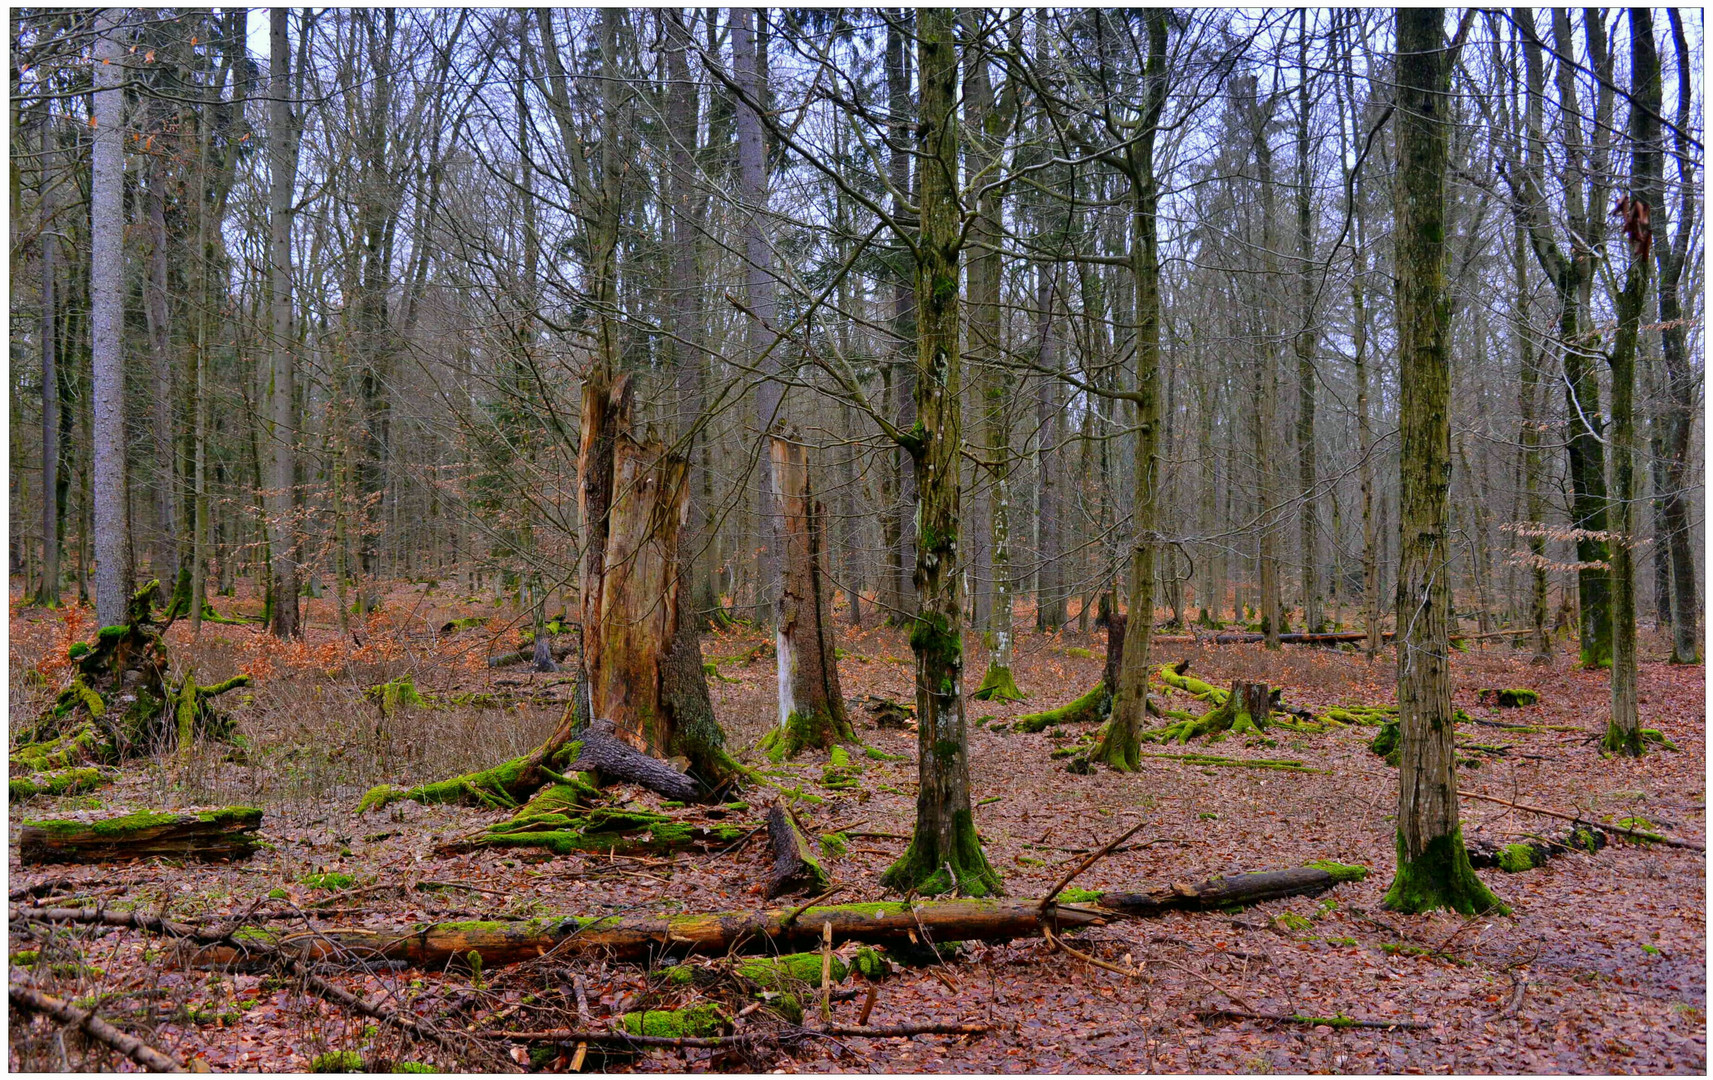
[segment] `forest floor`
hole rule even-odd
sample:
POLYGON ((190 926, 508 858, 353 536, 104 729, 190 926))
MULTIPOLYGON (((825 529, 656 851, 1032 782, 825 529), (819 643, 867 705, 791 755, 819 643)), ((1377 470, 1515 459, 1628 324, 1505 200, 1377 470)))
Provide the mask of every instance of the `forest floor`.
MULTIPOLYGON (((941 965, 896 967, 880 984, 870 1026, 939 1021, 991 1024, 986 1035, 867 1039, 815 1036, 727 1049, 668 1049, 606 1059, 607 1070, 1086 1072, 1706 1072, 1705 855, 1690 850, 1616 843, 1594 855, 1566 854, 1529 873, 1479 872, 1514 911, 1508 917, 1400 916, 1380 907, 1392 874, 1397 771, 1366 749, 1374 729, 1353 727, 1313 736, 1280 731, 1272 748, 1227 739, 1212 754, 1297 759, 1317 773, 1217 767, 1149 757, 1138 774, 1071 775, 1050 752, 1086 732, 1001 733, 1015 715, 1064 704, 1099 680, 1105 634, 1020 635, 1015 674, 1031 701, 1013 706, 971 701, 970 759, 977 826, 1011 896, 1042 896, 1081 853, 1143 821, 1136 844, 1098 861, 1075 885, 1126 890, 1329 859, 1371 867, 1366 881, 1230 913, 1180 913, 1101 926, 1072 937, 1075 948, 1142 971, 1130 978, 1057 953, 1042 939, 964 945, 941 965), (1197 1017, 1214 1009, 1417 1022, 1421 1028, 1369 1029, 1197 1017)), ((200 683, 248 670, 256 682, 229 705, 251 746, 243 763, 212 747, 188 760, 133 763, 118 783, 87 796, 36 799, 11 807, 10 889, 61 879, 75 895, 206 925, 228 926, 282 888, 295 911, 338 895, 314 926, 396 926, 417 920, 757 909, 769 859, 764 831, 732 852, 641 858, 496 851, 437 858, 435 845, 501 819, 499 812, 404 803, 359 817, 354 807, 370 785, 434 780, 493 764, 535 745, 552 727, 570 690, 561 677, 486 667, 485 656, 515 646, 518 621, 506 610, 405 585, 347 637, 333 627, 330 600, 311 601, 308 640, 283 646, 253 626, 206 625, 194 643, 182 622, 169 633, 176 664, 194 664, 200 683), (20 867, 16 843, 19 818, 232 802, 264 807, 266 847, 243 863, 20 867), (409 672, 422 692, 492 691, 500 706, 408 709, 383 717, 362 689, 409 672), (452 618, 487 615, 487 627, 440 633, 452 618), (327 871, 350 876, 330 890, 305 881, 327 871)), ((457 1034, 451 1047, 415 1041, 269 974, 220 974, 176 967, 163 940, 132 931, 12 925, 8 949, 41 951, 32 976, 50 994, 99 1003, 100 1014, 171 1055, 224 1071, 302 1071, 324 1051, 356 1051, 371 1070, 410 1060, 449 1070, 566 1070, 570 1048, 537 1052, 487 1032, 579 1026, 569 983, 581 973, 595 1025, 629 1009, 679 1004, 696 996, 632 965, 547 957, 497 970, 330 972, 327 978, 457 1034)), ((1459 774, 1464 789, 1604 820, 1642 816, 1676 838, 1706 840, 1704 669, 1660 663, 1664 645, 1644 633, 1641 716, 1680 747, 1631 762, 1601 756, 1596 740, 1607 718, 1607 677, 1576 669, 1568 644, 1548 669, 1501 645, 1454 656, 1455 703, 1476 718, 1577 730, 1519 733, 1464 726, 1460 738, 1511 749, 1459 774), (1537 688, 1541 705, 1502 712, 1477 703, 1478 687, 1537 688)), ((865 709, 851 710, 860 737, 903 761, 866 760, 857 791, 819 787, 826 755, 805 753, 793 771, 822 802, 798 804, 807 828, 867 832, 829 864, 843 902, 882 898, 878 875, 903 849, 914 815, 915 735, 876 728, 865 709)), ((1392 661, 1310 647, 1159 645, 1156 654, 1219 686, 1238 676, 1280 686, 1290 706, 1392 703, 1392 661)), ((744 756, 773 719, 772 636, 741 628, 705 637, 716 713, 744 756)), ((43 613, 13 595, 10 650, 11 724, 32 718, 65 676, 64 648, 94 630, 88 609, 43 613)), ((909 647, 901 630, 838 628, 844 694, 913 700, 909 647)), ((133 1067, 13 1008, 9 1060, 13 1070, 133 1067)), ((1563 824, 1491 803, 1463 802, 1466 839, 1562 832, 1563 824)), ((834 1003, 834 1023, 855 1025, 861 999, 834 1003)), ((973 687, 987 660, 978 645, 965 673, 973 687)), ((258 606, 217 597, 223 615, 258 606)))

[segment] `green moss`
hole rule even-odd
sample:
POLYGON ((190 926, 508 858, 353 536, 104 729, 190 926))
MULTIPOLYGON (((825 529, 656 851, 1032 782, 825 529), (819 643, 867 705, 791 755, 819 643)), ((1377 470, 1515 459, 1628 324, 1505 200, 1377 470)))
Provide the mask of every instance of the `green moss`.
POLYGON ((378 704, 383 715, 392 715, 403 707, 429 707, 432 703, 423 697, 414 686, 414 676, 408 673, 387 682, 366 688, 364 692, 368 698, 378 704))
POLYGON ((1057 709, 1020 716, 1013 726, 1014 731, 1026 733, 1038 732, 1048 727, 1066 724, 1098 722, 1106 717, 1110 711, 1111 700, 1104 683, 1100 682, 1092 689, 1071 702, 1057 709))
POLYGON ((822 850, 829 858, 841 858, 846 854, 848 847, 848 837, 842 832, 824 833, 820 838, 822 850))
POLYGON ((1055 899, 1058 903, 1075 904, 1096 904, 1100 903, 1104 893, 1100 891, 1074 888, 1068 888, 1061 891, 1055 899))
POLYGON ((89 654, 90 650, 90 646, 85 642, 79 641, 71 644, 68 650, 68 658, 75 661, 89 654))
POLYGON ((276 887, 267 894, 268 898, 283 900, 289 899, 289 893, 284 887, 276 887))
POLYGON ((1397 874, 1382 904, 1392 910, 1418 914, 1444 908, 1469 916, 1486 913, 1507 914, 1511 909, 1490 892, 1471 867, 1459 826, 1450 833, 1434 838, 1416 860, 1407 859, 1401 830, 1396 839, 1398 866, 1397 874))
POLYGON ((1638 733, 1644 743, 1655 744, 1672 752, 1681 752, 1678 746, 1674 743, 1659 730, 1648 728, 1641 728, 1638 733))
POLYGON ((9 801, 16 802, 38 795, 60 796, 80 793, 93 790, 109 782, 109 778, 98 769, 91 767, 83 767, 48 773, 39 773, 9 780, 9 801))
POLYGON ((348 889, 355 885, 357 879, 352 875, 339 872, 324 872, 320 873, 312 873, 300 878, 300 883, 309 887, 331 891, 339 891, 348 889))
POLYGON ((660 973, 667 983, 676 986, 689 986, 694 982, 695 969, 687 964, 680 964, 663 970, 660 973))
POLYGON ((871 759, 882 761, 900 761, 907 760, 907 756, 889 753, 872 746, 864 746, 864 754, 871 759))
POLYGON ((777 763, 795 757, 805 749, 823 749, 832 747, 836 741, 837 733, 831 717, 823 710, 798 710, 790 713, 784 725, 771 729, 758 745, 770 760, 777 763))
POLYGON ((1376 755, 1385 758, 1389 764, 1397 765, 1397 756, 1401 749, 1400 727, 1397 721, 1390 720, 1383 723, 1379 732, 1369 743, 1369 750, 1376 755))
MULTIPOLYGON (((530 763, 528 756, 520 756, 489 769, 407 789, 383 785, 371 789, 359 803, 358 813, 384 808, 394 802, 407 799, 426 804, 462 803, 497 809, 515 809, 518 804, 512 793, 518 786, 530 763)), ((561 754, 565 759, 574 761, 581 748, 581 743, 570 743, 561 754)))
POLYGON ((1512 843, 1504 846, 1498 851, 1497 861, 1499 868, 1507 873, 1518 873, 1534 869, 1541 864, 1535 847, 1525 843, 1512 843))
POLYGON ((866 946, 858 949, 850 964, 850 969, 871 981, 877 981, 885 977, 890 972, 890 967, 886 960, 874 949, 866 946))
POLYGON ((1010 668, 991 662, 979 687, 971 696, 976 700, 993 701, 1023 701, 1028 697, 1021 691, 1010 668))
POLYGON ((1164 685, 1180 690, 1214 706, 1224 705, 1229 697, 1229 691, 1221 689, 1196 678, 1185 675, 1172 665, 1162 665, 1156 670, 1156 675, 1164 685))
POLYGON ((1312 928, 1312 922, 1306 917, 1288 911, 1281 913, 1273 920, 1280 928, 1290 931, 1305 931, 1312 928))
POLYGON ((1359 882, 1364 880, 1369 872, 1367 867, 1359 864, 1344 864, 1328 860, 1319 860, 1305 864, 1312 868, 1321 870, 1331 875, 1335 882, 1344 883, 1359 882))
POLYGON ((702 1037, 717 1034, 725 1023, 725 1017, 719 1006, 709 1003, 678 1010, 654 1010, 626 1013, 622 1019, 623 1029, 630 1034, 669 1038, 702 1037))
POLYGON ((25 967, 35 966, 39 960, 39 950, 20 950, 12 953, 10 962, 16 966, 25 967))
POLYGON ((364 1065, 361 1055, 355 1051, 335 1051, 317 1055, 312 1061, 308 1070, 312 1073, 347 1073, 364 1071, 364 1065))
POLYGON ((401 1062, 394 1065, 391 1071, 395 1073, 409 1073, 432 1074, 441 1071, 436 1068, 426 1064, 415 1062, 401 1062))
POLYGON ((1641 757, 1646 753, 1646 747, 1640 729, 1627 730, 1615 721, 1609 721, 1602 742, 1602 749, 1609 753, 1631 757, 1641 757))
POLYGON ((975 897, 1004 895, 1002 881, 985 856, 976 833, 971 811, 961 810, 953 814, 951 850, 941 850, 919 825, 907 850, 882 876, 882 885, 900 892, 916 891, 922 895, 934 895, 955 890, 959 895, 975 897))
MULTIPOLYGON (((822 954, 805 952, 771 957, 760 957, 742 960, 735 969, 736 974, 764 989, 781 990, 805 983, 817 989, 821 987, 822 954)), ((844 981, 848 974, 847 965, 835 956, 831 965, 831 979, 835 984, 844 981)))

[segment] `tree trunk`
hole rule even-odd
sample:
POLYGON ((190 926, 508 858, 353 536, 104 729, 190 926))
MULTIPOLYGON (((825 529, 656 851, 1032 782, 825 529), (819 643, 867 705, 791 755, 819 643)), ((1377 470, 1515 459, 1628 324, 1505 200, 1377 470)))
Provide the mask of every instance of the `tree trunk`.
MULTIPOLYGON (((905 218, 912 191, 912 111, 910 107, 911 68, 909 45, 912 8, 888 12, 885 72, 889 114, 888 178, 893 191, 892 212, 896 218, 905 218)), ((911 452, 901 449, 895 454, 896 476, 885 532, 889 547, 884 559, 896 605, 888 614, 887 621, 896 625, 908 624, 916 541, 914 533, 919 495, 911 452)), ((908 273, 902 269, 893 276, 891 324, 896 358, 890 383, 892 399, 881 406, 895 409, 897 428, 909 431, 917 420, 915 379, 910 355, 920 333, 908 273)))
POLYGON ((102 627, 124 622, 131 587, 126 480, 126 438, 123 309, 125 297, 123 177, 124 169, 123 127, 124 123, 123 50, 118 39, 117 9, 103 9, 98 15, 94 49, 95 121, 91 198, 91 325, 94 417, 93 476, 97 620, 102 627))
POLYGON ((291 241, 299 136, 290 101, 288 8, 270 9, 269 194, 270 245, 269 250, 272 372, 273 378, 271 406, 272 449, 268 509, 273 557, 272 631, 282 639, 302 636, 299 618, 299 582, 294 500, 297 427, 291 275, 291 241))
POLYGON ((255 835, 263 815, 261 810, 245 807, 231 807, 216 811, 140 813, 92 821, 52 820, 23 822, 19 840, 19 860, 26 865, 49 863, 91 863, 160 857, 209 861, 243 858, 251 854, 259 838, 255 835))
POLYGON ((750 362, 760 380, 756 388, 755 425, 758 458, 753 491, 758 528, 755 618, 763 624, 773 617, 781 572, 779 522, 773 507, 771 464, 767 438, 782 420, 782 384, 774 379, 781 366, 775 340, 776 304, 771 248, 763 232, 768 200, 766 156, 759 108, 766 108, 765 58, 759 56, 756 17, 767 17, 762 9, 736 8, 731 12, 734 77, 753 106, 740 99, 736 111, 740 197, 745 208, 744 229, 746 292, 752 314, 746 325, 750 362))
POLYGON ((1139 730, 1145 721, 1153 623, 1157 538, 1159 463, 1160 302, 1157 210, 1158 198, 1153 157, 1155 139, 1167 92, 1168 19, 1164 9, 1149 9, 1146 18, 1149 41, 1145 93, 1139 137, 1128 146, 1124 163, 1132 199, 1130 269, 1136 330, 1134 341, 1137 431, 1135 444, 1133 513, 1133 551, 1120 663, 1106 733, 1090 753, 1090 759, 1119 771, 1134 771, 1140 764, 1139 730))
POLYGON ((929 894, 954 890, 965 895, 996 895, 1002 891, 1001 879, 989 864, 975 831, 969 791, 968 738, 962 691, 961 576, 959 563, 961 430, 958 256, 961 228, 956 192, 958 63, 949 10, 923 8, 917 16, 921 94, 918 132, 927 160, 920 172, 920 229, 916 240, 918 355, 915 383, 917 422, 904 436, 904 445, 914 460, 920 503, 915 581, 918 605, 910 637, 915 658, 919 777, 916 822, 908 849, 881 879, 890 888, 929 894))
MULTIPOLYGON (((1036 517, 1037 547, 1036 596, 1038 633, 1055 633, 1065 624, 1066 614, 1061 535, 1064 498, 1060 483, 1061 410, 1058 400, 1059 376, 1038 374, 1036 391, 1037 477, 1036 489, 1038 510, 1036 517)), ((1057 291, 1049 264, 1037 263, 1037 365, 1055 373, 1059 364, 1057 332, 1053 319, 1057 291)))
POLYGON ((1611 714, 1603 745, 1610 751, 1638 758, 1644 751, 1637 707, 1637 659, 1634 544, 1635 540, 1634 398, 1636 350, 1649 278, 1648 247, 1653 239, 1651 225, 1639 224, 1639 216, 1664 201, 1658 113, 1661 107, 1661 72, 1649 9, 1630 9, 1632 103, 1629 128, 1633 151, 1630 195, 1618 208, 1630 207, 1631 216, 1622 226, 1632 226, 1627 274, 1616 305, 1619 326, 1608 359, 1611 375, 1612 414, 1609 434, 1612 463, 1612 502, 1608 521, 1614 533, 1610 542, 1612 650, 1611 714))
POLYGON ((1447 156, 1450 67, 1444 48, 1443 9, 1400 9, 1395 17, 1398 78, 1396 212, 1396 304, 1400 362, 1400 547, 1396 619, 1399 635, 1397 688, 1402 742, 1397 823, 1398 872, 1384 902, 1395 910, 1422 912, 1448 906, 1467 915, 1502 907, 1471 869, 1459 825, 1449 661, 1448 504, 1451 416, 1448 307, 1445 280, 1445 169, 1447 156))
POLYGON ((1297 364, 1297 389, 1298 411, 1296 429, 1299 473, 1301 586, 1305 627, 1310 633, 1326 630, 1318 560, 1318 520, 1317 467, 1315 438, 1316 376, 1314 359, 1316 323, 1311 188, 1311 147, 1309 137, 1309 86, 1307 9, 1299 9, 1297 152, 1296 200, 1300 298, 1300 327, 1294 342, 1297 364))
POLYGON ((42 272, 41 360, 42 368, 42 572, 35 598, 37 604, 50 608, 58 608, 60 596, 60 441, 60 379, 56 349, 59 318, 56 292, 58 271, 56 264, 58 243, 46 166, 48 137, 43 126, 42 209, 44 224, 40 237, 42 272))
POLYGON ((846 714, 838 676, 832 620, 831 582, 826 563, 824 509, 816 502, 810 477, 807 447, 789 434, 770 437, 770 453, 784 567, 778 603, 776 641, 778 708, 777 750, 781 756, 793 756, 804 748, 826 749, 838 742, 857 741, 846 714))

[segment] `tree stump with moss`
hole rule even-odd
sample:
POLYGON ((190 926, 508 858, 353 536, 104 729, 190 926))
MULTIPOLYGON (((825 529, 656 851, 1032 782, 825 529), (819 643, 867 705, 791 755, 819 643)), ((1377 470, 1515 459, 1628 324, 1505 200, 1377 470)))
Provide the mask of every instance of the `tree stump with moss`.
POLYGON ((775 802, 768 815, 768 830, 773 862, 765 890, 766 897, 770 899, 792 892, 818 893, 827 890, 831 881, 783 800, 775 802))
POLYGON ((161 857, 207 861, 248 857, 254 850, 263 812, 252 807, 227 807, 208 810, 139 812, 122 816, 24 821, 20 836, 20 861, 25 864, 101 862, 161 857))

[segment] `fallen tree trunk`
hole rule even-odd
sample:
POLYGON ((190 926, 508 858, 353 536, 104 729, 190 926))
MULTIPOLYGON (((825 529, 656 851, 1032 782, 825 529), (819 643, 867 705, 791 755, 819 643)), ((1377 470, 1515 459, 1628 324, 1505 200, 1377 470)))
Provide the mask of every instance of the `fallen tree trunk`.
MULTIPOLYGON (((1368 635, 1360 630, 1350 632, 1308 633, 1301 632, 1281 633, 1278 640, 1283 644, 1306 644, 1331 645, 1366 641, 1368 635)), ((1265 641, 1265 634, 1257 632, 1228 632, 1215 635, 1213 639, 1215 644, 1245 644, 1265 641)), ((1390 630, 1381 634, 1382 640, 1390 640, 1394 635, 1390 630)), ((1462 636, 1454 636, 1452 640, 1462 640, 1462 636)))
POLYGON ((790 892, 809 892, 818 894, 829 888, 829 880, 825 870, 807 842, 782 799, 775 802, 768 816, 767 823, 773 862, 764 894, 771 899, 790 892))
MULTIPOLYGON (((601 954, 618 960, 647 962, 664 955, 786 952, 820 946, 824 925, 831 924, 833 940, 896 945, 920 941, 1003 940, 1039 935, 1046 926, 1058 931, 1099 925, 1113 915, 1152 915, 1171 910, 1203 910, 1321 892, 1343 881, 1362 880, 1365 867, 1323 863, 1295 869, 1233 875, 1192 884, 1175 884, 1145 893, 1067 891, 1043 912, 1039 900, 966 899, 932 902, 873 902, 675 916, 546 917, 523 921, 470 921, 421 924, 395 928, 329 929, 309 935, 250 928, 243 935, 269 949, 305 961, 393 961, 426 968, 468 963, 471 952, 479 955, 484 966, 508 964, 547 954, 601 954)), ((244 961, 242 951, 227 944, 201 948, 192 962, 200 966, 223 966, 244 961)))
POLYGON ((600 719, 592 722, 582 737, 581 755, 569 770, 595 772, 607 780, 618 780, 636 783, 669 799, 688 801, 696 798, 701 792, 694 780, 673 768, 663 760, 642 753, 616 737, 615 727, 610 720, 600 719))
MULTIPOLYGON (((523 663, 533 663, 536 659, 536 649, 531 647, 488 658, 487 663, 489 667, 500 667, 523 663)), ((575 642, 553 644, 551 652, 555 662, 564 661, 576 651, 577 647, 575 642)))
POLYGON ((25 864, 114 861, 162 856, 207 861, 248 857, 254 849, 263 811, 248 807, 227 807, 212 810, 181 812, 137 812, 123 817, 24 821, 20 836, 20 861, 25 864))
POLYGON ((14 1007, 46 1015, 64 1024, 78 1027, 90 1037, 104 1044, 152 1072, 172 1073, 187 1071, 178 1061, 108 1023, 92 1012, 77 1008, 68 1002, 17 982, 10 982, 9 987, 9 1000, 14 1007))

